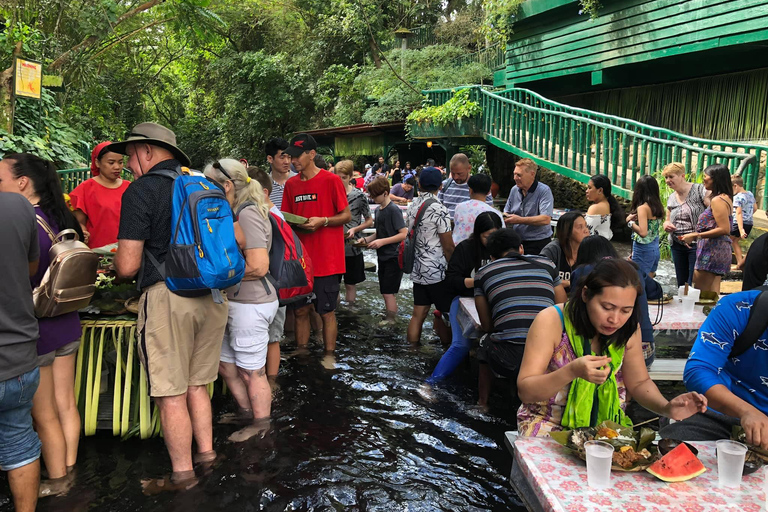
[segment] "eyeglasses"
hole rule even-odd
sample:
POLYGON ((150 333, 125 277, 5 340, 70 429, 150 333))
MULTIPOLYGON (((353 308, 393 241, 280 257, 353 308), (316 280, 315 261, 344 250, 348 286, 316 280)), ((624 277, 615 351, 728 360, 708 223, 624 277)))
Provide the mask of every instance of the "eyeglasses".
POLYGON ((219 161, 215 161, 212 165, 212 167, 218 169, 221 173, 225 175, 225 176, 228 180, 233 181, 233 179, 230 174, 226 171, 219 161))

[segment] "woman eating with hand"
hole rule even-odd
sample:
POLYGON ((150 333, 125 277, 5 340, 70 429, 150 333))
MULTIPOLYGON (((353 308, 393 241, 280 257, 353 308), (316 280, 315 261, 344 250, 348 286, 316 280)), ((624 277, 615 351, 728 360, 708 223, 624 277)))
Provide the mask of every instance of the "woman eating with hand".
POLYGON ((633 424, 624 411, 628 392, 642 407, 679 421, 706 409, 707 399, 696 392, 685 393, 669 401, 665 399, 649 376, 643 358, 638 320, 638 298, 642 286, 634 266, 631 262, 615 259, 605 259, 596 264, 592 271, 573 287, 570 301, 542 310, 536 317, 528 333, 523 360, 517 382, 519 397, 523 403, 518 412, 518 429, 521 436, 546 436, 549 432, 597 425, 607 420, 626 426, 633 424))
POLYGON ((94 148, 91 154, 91 172, 93 177, 83 182, 69 194, 74 215, 81 226, 84 233, 84 241, 92 248, 102 247, 117 242, 117 238, 122 200, 122 196, 130 183, 121 178, 124 156, 107 150, 111 142, 107 141, 99 144, 94 148))

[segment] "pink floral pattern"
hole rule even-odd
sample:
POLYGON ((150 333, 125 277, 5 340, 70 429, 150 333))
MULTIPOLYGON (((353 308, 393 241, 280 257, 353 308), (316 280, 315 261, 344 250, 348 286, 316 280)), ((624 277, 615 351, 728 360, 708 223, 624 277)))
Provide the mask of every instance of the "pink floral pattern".
POLYGON ((699 450, 699 458, 708 469, 705 473, 687 482, 675 483, 664 483, 646 472, 612 472, 612 488, 605 490, 592 490, 586 484, 586 463, 568 453, 563 447, 548 437, 519 437, 515 443, 515 459, 517 464, 543 509, 547 511, 574 511, 661 512, 703 512, 733 510, 756 512, 765 509, 766 497, 763 485, 765 475, 763 470, 744 477, 740 489, 722 489, 718 487, 717 466, 714 442, 693 443, 699 450))

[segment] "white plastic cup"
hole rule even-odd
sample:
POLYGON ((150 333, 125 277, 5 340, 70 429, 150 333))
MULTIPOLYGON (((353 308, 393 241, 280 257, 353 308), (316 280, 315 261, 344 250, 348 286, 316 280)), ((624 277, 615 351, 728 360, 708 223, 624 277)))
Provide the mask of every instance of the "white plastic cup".
POLYGON ((697 300, 696 298, 689 296, 683 296, 682 299, 682 315, 692 315, 694 311, 694 307, 697 300))
POLYGON ((689 297, 694 297, 695 301, 699 301, 701 292, 701 290, 695 288, 689 287, 688 294, 689 297))
POLYGON ((730 440, 720 440, 716 442, 717 452, 718 474, 719 487, 740 487, 747 448, 745 444, 730 440))
MULTIPOLYGON (((685 295, 685 285, 681 286, 679 286, 678 291, 678 299, 682 299, 685 295)), ((690 291, 690 286, 689 289, 690 291)))
POLYGON ((608 443, 601 441, 587 441, 584 445, 586 454, 588 486, 597 489, 609 488, 610 484, 612 457, 614 451, 614 447, 608 443))

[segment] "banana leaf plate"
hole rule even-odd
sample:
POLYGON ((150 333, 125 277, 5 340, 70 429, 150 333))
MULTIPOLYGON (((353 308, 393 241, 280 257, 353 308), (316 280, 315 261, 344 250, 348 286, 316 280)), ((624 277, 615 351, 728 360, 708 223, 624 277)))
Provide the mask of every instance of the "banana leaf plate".
POLYGON ((656 439, 656 432, 651 429, 644 427, 637 431, 627 427, 623 427, 613 422, 606 421, 595 427, 586 427, 550 433, 551 437, 560 444, 564 446, 566 450, 583 460, 586 460, 586 454, 584 450, 583 443, 590 440, 598 440, 606 442, 614 446, 615 453, 619 452, 623 447, 630 447, 636 452, 640 452, 644 449, 648 450, 650 456, 639 459, 627 467, 620 465, 614 460, 611 470, 622 472, 635 472, 644 471, 660 457, 657 447, 651 443, 656 439), (606 437, 602 434, 612 431, 611 435, 616 434, 616 437, 606 437))

